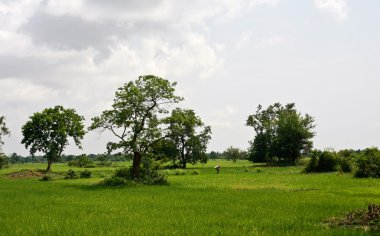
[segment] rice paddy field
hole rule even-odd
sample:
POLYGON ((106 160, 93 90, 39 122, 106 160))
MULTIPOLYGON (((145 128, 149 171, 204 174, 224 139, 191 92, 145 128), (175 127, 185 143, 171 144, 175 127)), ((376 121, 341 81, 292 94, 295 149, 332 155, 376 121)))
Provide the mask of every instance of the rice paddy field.
MULTIPOLYGON (((38 177, 30 178, 9 178, 9 173, 27 169, 44 169, 46 164, 27 164, 13 165, 6 169, 0 170, 0 235, 370 235, 370 232, 351 229, 329 228, 323 222, 334 216, 341 216, 350 211, 359 208, 364 208, 370 203, 380 204, 380 181, 376 179, 357 179, 348 174, 331 173, 321 174, 300 174, 302 167, 260 167, 245 161, 232 162, 222 161, 210 161, 206 164, 191 166, 182 172, 177 170, 167 170, 169 185, 161 186, 131 185, 120 187, 105 187, 97 184, 106 176, 110 176, 117 167, 105 167, 89 168, 93 176, 89 179, 64 180, 59 176, 70 168, 65 164, 53 164, 55 176, 51 182, 38 181, 38 177), (220 174, 216 174, 214 167, 218 162, 222 166, 220 174), (190 174, 196 170, 199 174, 190 174)), ((85 170, 80 168, 71 168, 80 171, 85 170)), ((127 162, 118 165, 128 165, 127 162)))

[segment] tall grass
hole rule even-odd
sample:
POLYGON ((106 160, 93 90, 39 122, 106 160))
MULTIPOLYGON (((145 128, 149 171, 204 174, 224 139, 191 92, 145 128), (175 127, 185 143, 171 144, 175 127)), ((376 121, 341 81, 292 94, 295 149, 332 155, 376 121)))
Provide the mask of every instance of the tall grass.
MULTIPOLYGON (((187 235, 359 235, 368 233, 346 229, 329 229, 320 222, 329 217, 339 215, 353 209, 365 207, 369 203, 380 203, 380 181, 376 179, 356 179, 348 174, 300 174, 301 168, 295 167, 260 167, 261 172, 255 171, 258 167, 244 161, 232 162, 211 161, 205 165, 189 166, 193 169, 199 170, 199 175, 169 175, 170 186, 151 186, 135 185, 123 187, 108 187, 96 185, 103 176, 110 175, 116 167, 92 168, 93 179, 60 180, 42 182, 35 179, 7 179, 4 174, 21 169, 42 168, 39 164, 14 166, 0 171, 0 235, 187 235), (214 167, 218 162, 222 166, 220 174, 216 174, 214 167)), ((52 167, 55 172, 66 172, 68 167, 62 163, 52 167)))

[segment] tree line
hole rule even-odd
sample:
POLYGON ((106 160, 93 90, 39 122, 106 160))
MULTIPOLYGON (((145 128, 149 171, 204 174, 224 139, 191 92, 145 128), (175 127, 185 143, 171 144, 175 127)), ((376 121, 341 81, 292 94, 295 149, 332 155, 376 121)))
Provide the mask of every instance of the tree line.
MULTIPOLYGON (((92 124, 86 129, 83 124, 84 117, 77 114, 74 109, 57 106, 34 113, 22 127, 23 138, 21 142, 29 151, 31 156, 21 160, 17 154, 12 154, 10 158, 11 164, 20 161, 36 161, 46 159, 48 164, 45 172, 50 172, 53 163, 59 161, 66 161, 74 165, 93 165, 94 161, 105 164, 110 160, 132 160, 132 165, 129 171, 130 178, 137 180, 144 178, 144 173, 154 173, 148 168, 152 168, 154 161, 172 162, 172 166, 186 168, 187 163, 205 162, 209 159, 225 159, 235 161, 246 158, 252 162, 293 165, 301 162, 303 157, 311 157, 304 172, 311 172, 325 169, 325 160, 330 160, 330 163, 338 163, 339 158, 329 158, 335 155, 324 151, 313 150, 313 142, 315 123, 314 118, 307 114, 301 114, 296 108, 294 103, 285 104, 275 103, 265 108, 261 105, 257 107, 256 112, 248 116, 245 125, 253 128, 254 136, 247 151, 231 146, 223 152, 206 152, 208 144, 211 138, 211 126, 204 124, 200 117, 191 109, 176 108, 170 109, 174 105, 180 103, 185 98, 175 95, 175 84, 154 75, 146 75, 125 84, 116 91, 114 100, 111 108, 92 118, 92 124), (118 140, 114 142, 108 142, 106 146, 107 154, 71 156, 62 154, 69 143, 69 138, 73 139, 76 146, 81 147, 81 142, 86 132, 95 130, 112 133, 118 140), (36 156, 37 153, 43 153, 43 156, 36 156)), ((6 157, 1 151, 1 147, 3 143, 2 137, 11 134, 6 125, 4 116, 0 116, 0 169, 4 165, 6 157)), ((370 153, 371 158, 360 158, 372 161, 372 156, 378 156, 378 151, 364 151, 363 156, 367 157, 370 153)), ((331 165, 335 170, 337 165, 331 165)))

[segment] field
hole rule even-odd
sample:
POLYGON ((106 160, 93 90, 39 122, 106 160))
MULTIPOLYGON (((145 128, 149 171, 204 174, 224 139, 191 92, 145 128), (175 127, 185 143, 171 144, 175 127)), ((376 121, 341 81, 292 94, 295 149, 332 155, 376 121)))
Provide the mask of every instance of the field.
MULTIPOLYGON (((333 216, 339 216, 356 208, 365 208, 368 203, 380 203, 380 181, 376 179, 356 179, 348 174, 331 173, 323 174, 300 174, 301 167, 257 167, 246 161, 230 162, 221 162, 221 173, 217 175, 214 168, 216 161, 210 161, 205 165, 189 166, 184 175, 176 175, 174 170, 169 171, 169 186, 154 186, 132 185, 121 187, 105 187, 96 184, 105 176, 111 175, 115 167, 91 168, 94 177, 90 179, 56 180, 49 182, 40 181, 36 178, 20 179, 8 179, 5 174, 24 169, 46 168, 44 164, 33 164, 15 165, 0 171, 0 235, 7 235, 362 235, 371 233, 349 229, 330 229, 322 222, 333 216), (195 169, 199 171, 198 176, 190 173, 195 169)), ((66 171, 69 167, 65 164, 54 164, 53 171, 58 173, 66 171)))

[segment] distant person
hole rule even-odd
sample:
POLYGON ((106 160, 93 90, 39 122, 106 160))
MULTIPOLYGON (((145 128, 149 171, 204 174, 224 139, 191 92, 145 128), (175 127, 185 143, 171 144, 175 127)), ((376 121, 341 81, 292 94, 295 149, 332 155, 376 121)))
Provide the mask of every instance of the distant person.
POLYGON ((220 164, 217 164, 215 167, 215 168, 217 172, 217 174, 219 174, 220 166, 221 168, 220 164))

